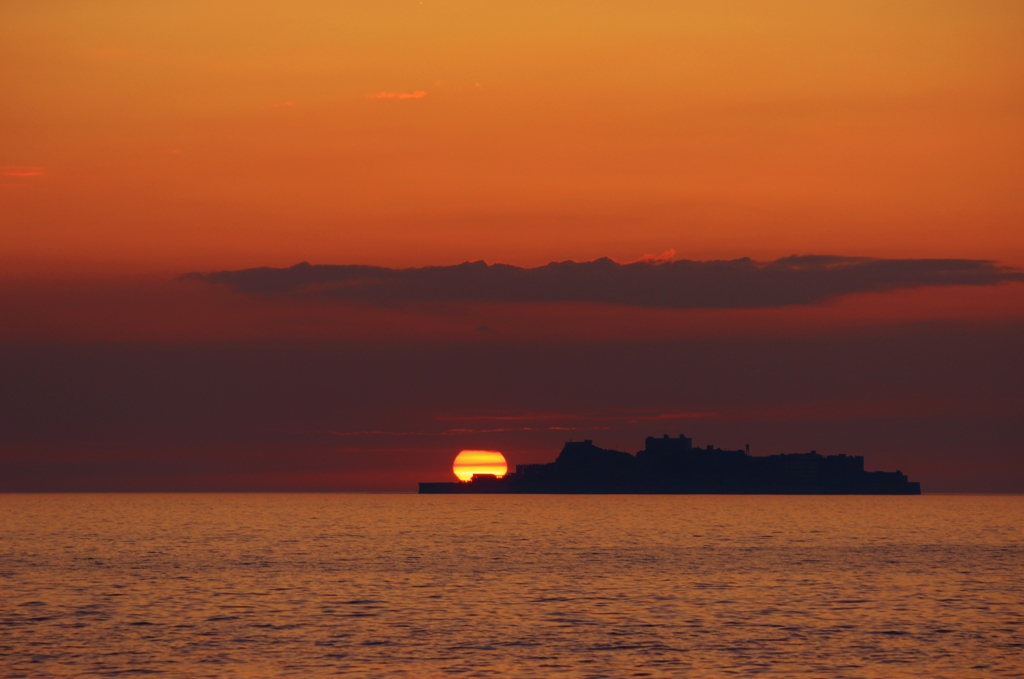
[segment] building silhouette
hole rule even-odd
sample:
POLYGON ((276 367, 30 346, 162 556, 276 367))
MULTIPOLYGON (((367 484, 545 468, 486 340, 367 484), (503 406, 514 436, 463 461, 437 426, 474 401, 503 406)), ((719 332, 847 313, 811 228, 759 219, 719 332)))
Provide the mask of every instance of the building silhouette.
POLYGON ((500 478, 490 475, 476 475, 468 482, 419 483, 419 492, 423 494, 452 493, 578 493, 601 494, 885 494, 920 495, 920 483, 910 481, 902 472, 864 471, 864 457, 841 455, 823 456, 815 452, 752 457, 748 444, 745 450, 725 450, 708 445, 704 448, 693 448, 692 439, 681 435, 677 438, 665 437, 648 437, 644 448, 635 455, 595 446, 591 440, 567 442, 555 462, 544 464, 518 464, 515 472, 500 478))

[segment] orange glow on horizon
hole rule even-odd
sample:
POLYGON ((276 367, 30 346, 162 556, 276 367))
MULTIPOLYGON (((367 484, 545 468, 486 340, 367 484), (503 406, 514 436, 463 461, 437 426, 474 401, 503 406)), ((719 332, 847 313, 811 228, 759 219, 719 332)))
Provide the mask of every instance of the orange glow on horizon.
POLYGON ((457 456, 453 464, 453 471, 460 481, 468 481, 476 474, 492 474, 500 478, 506 474, 508 469, 507 463, 502 453, 497 451, 475 450, 463 450, 457 456))

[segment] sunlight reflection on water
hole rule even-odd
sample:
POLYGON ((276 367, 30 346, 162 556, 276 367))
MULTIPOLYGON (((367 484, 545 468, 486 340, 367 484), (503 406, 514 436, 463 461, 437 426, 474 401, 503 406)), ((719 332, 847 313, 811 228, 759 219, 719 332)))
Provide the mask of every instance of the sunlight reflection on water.
POLYGON ((202 495, 0 495, 0 668, 4 677, 30 677, 165 673, 174 676, 537 676, 722 676, 1021 676, 1024 651, 1024 496, 829 497, 633 496, 202 495))

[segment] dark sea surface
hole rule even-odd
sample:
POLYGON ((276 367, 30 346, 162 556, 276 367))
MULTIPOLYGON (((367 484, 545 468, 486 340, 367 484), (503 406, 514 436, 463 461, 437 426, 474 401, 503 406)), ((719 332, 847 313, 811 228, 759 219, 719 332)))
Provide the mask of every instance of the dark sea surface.
POLYGON ((817 497, 713 496, 504 496, 155 494, 151 495, 0 495, 0 675, 7 677, 117 676, 154 673, 177 677, 358 676, 362 677, 501 676, 517 677, 744 676, 953 677, 1024 676, 1024 496, 817 497))

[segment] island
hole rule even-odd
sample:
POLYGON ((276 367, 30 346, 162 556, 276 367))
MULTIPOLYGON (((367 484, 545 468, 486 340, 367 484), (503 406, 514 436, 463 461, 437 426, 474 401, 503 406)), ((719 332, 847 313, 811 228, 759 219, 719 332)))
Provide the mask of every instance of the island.
POLYGON ((676 439, 666 435, 661 438, 647 437, 645 448, 635 455, 595 446, 591 440, 566 442, 556 461, 545 464, 518 464, 514 472, 501 477, 488 474, 476 474, 468 481, 418 484, 420 494, 482 494, 495 493, 572 494, 826 494, 917 495, 921 493, 920 483, 911 481, 901 472, 865 471, 863 456, 832 455, 824 456, 816 452, 754 456, 746 450, 725 450, 709 445, 704 448, 694 448, 691 439, 681 435, 676 439))

